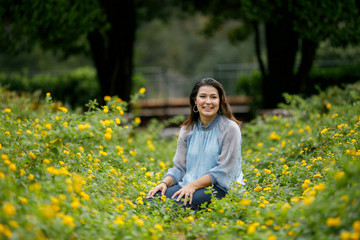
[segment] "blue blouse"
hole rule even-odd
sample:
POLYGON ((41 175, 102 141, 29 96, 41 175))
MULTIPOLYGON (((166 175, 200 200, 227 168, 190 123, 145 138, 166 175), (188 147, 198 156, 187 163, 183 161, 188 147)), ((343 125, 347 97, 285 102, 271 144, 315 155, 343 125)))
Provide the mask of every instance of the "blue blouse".
POLYGON ((187 128, 183 127, 180 129, 176 152, 173 160, 175 164, 168 171, 164 178, 170 175, 173 179, 175 184, 178 184, 182 187, 203 176, 209 174, 211 178, 212 184, 218 187, 226 192, 230 190, 231 186, 234 181, 243 184, 243 176, 241 168, 241 134, 239 126, 233 121, 221 115, 217 115, 215 119, 205 127, 200 120, 192 127, 187 128))

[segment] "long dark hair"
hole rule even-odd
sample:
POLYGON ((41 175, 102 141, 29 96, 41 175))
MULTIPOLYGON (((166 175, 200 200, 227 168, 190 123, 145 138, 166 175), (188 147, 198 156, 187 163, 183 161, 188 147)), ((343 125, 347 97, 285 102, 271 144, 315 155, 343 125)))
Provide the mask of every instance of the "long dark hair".
POLYGON ((180 125, 187 127, 191 126, 195 123, 196 123, 199 118, 200 117, 199 112, 194 112, 193 109, 195 105, 195 100, 199 90, 201 86, 209 86, 213 87, 217 89, 220 101, 219 108, 219 112, 223 115, 229 119, 234 121, 235 122, 240 126, 241 122, 236 119, 233 114, 231 110, 231 108, 227 100, 225 91, 221 83, 220 83, 214 79, 210 78, 204 78, 196 83, 193 88, 191 92, 189 97, 190 103, 190 113, 189 117, 180 125))

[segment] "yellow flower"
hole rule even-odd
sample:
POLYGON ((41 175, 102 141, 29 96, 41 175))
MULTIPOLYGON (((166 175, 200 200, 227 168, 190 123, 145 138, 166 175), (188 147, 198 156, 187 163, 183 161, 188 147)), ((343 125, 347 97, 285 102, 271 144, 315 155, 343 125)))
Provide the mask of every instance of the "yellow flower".
POLYGON ((261 191, 262 189, 262 187, 261 186, 257 186, 254 190, 255 191, 261 191))
POLYGON ((99 151, 99 154, 103 156, 107 156, 107 152, 101 151, 99 151))
POLYGON ((289 203, 285 203, 282 207, 282 211, 284 211, 284 212, 289 210, 291 207, 291 205, 289 203))
POLYGON ((75 209, 81 206, 80 202, 78 200, 74 200, 71 204, 71 207, 75 209))
POLYGON ((274 221, 272 219, 268 219, 270 220, 267 220, 265 224, 268 226, 274 225, 273 224, 274 221))
POLYGON ((64 215, 63 217, 62 215, 62 223, 65 225, 72 226, 70 227, 75 227, 74 220, 72 216, 68 215, 64 215))
POLYGON ((141 122, 141 119, 138 117, 137 117, 133 120, 138 124, 142 123, 141 122))
POLYGON ((38 183, 34 183, 30 185, 29 186, 29 190, 35 192, 36 190, 36 192, 40 190, 41 189, 41 185, 38 183))
POLYGON ((58 107, 58 111, 59 110, 66 113, 68 112, 68 109, 65 107, 58 107))
POLYGON ((303 185, 302 183, 302 188, 304 188, 304 189, 308 187, 308 185, 312 182, 308 179, 305 179, 303 185))
POLYGON ((314 186, 315 191, 316 190, 320 192, 321 192, 325 189, 326 185, 324 183, 320 183, 314 186))
POLYGON ((340 236, 340 237, 342 240, 351 239, 351 233, 347 231, 343 232, 342 232, 340 236))
POLYGON ((120 225, 124 225, 125 224, 124 220, 124 216, 120 217, 116 217, 116 219, 112 222, 115 224, 120 225))
POLYGON ((36 159, 36 155, 31 151, 28 153, 28 157, 29 156, 33 159, 35 160, 36 159))
POLYGON ((277 240, 277 237, 275 235, 271 235, 267 237, 267 240, 277 240))
POLYGON ((111 140, 112 139, 112 135, 109 133, 105 133, 104 136, 106 140, 111 140))
POLYGON ((345 172, 341 171, 339 172, 337 172, 334 177, 337 181, 339 179, 342 178, 345 174, 345 172))
POLYGON ((162 195, 161 198, 162 201, 165 201, 166 199, 166 195, 162 195))
POLYGON ((355 232, 360 233, 360 220, 358 220, 354 222, 353 225, 352 225, 355 232))
POLYGON ((255 232, 256 231, 256 227, 259 226, 259 223, 255 222, 255 223, 250 224, 247 229, 247 234, 251 234, 255 232))
POLYGON ((4 213, 8 216, 12 216, 16 215, 16 210, 15 206, 11 203, 7 202, 4 202, 2 208, 4 213))
POLYGON ((243 226, 245 225, 245 222, 244 222, 240 220, 239 219, 236 223, 236 225, 243 226))
POLYGON ((10 108, 6 108, 4 109, 6 113, 11 113, 12 110, 10 108))
POLYGON ((264 170, 267 174, 271 174, 271 170, 267 169, 264 169, 264 170))
POLYGON ((163 226, 161 224, 157 224, 153 227, 155 228, 159 230, 159 231, 163 231, 163 226))
POLYGON ((303 204, 307 205, 310 205, 315 199, 315 197, 313 196, 309 196, 305 198, 304 197, 303 204))
POLYGON ((50 97, 51 95, 50 91, 49 93, 48 91, 46 94, 47 97, 50 97))
POLYGON ((271 140, 278 140, 282 137, 281 136, 276 134, 276 132, 272 132, 269 137, 271 140))
POLYGON ((9 166, 10 170, 15 171, 16 169, 16 165, 13 163, 12 162, 9 166))
POLYGON ((9 223, 9 225, 13 227, 13 228, 17 228, 19 226, 17 222, 14 220, 10 220, 9 223))
POLYGON ((85 125, 81 124, 78 125, 78 130, 81 131, 85 129, 85 125))
POLYGON ((320 133, 323 134, 329 130, 327 128, 323 128, 325 129, 322 129, 320 133))
POLYGON ((251 205, 251 201, 252 203, 251 199, 242 199, 239 204, 242 206, 247 206, 251 205))
POLYGON ((23 197, 19 197, 21 196, 18 197, 22 204, 27 204, 28 202, 27 198, 23 197))
POLYGON ((334 227, 339 225, 341 221, 341 218, 339 217, 335 217, 337 218, 329 218, 326 220, 326 224, 330 227, 334 227))
POLYGON ((90 198, 89 195, 82 191, 83 192, 80 192, 81 199, 86 201, 87 200, 91 199, 90 198))
POLYGON ((144 88, 140 88, 139 92, 140 94, 144 94, 146 91, 146 89, 144 88))
POLYGON ((109 111, 108 106, 104 106, 103 108, 103 112, 106 113, 110 112, 109 111))
POLYGON ((160 167, 164 169, 166 168, 166 167, 165 163, 161 161, 159 164, 160 167))
POLYGON ((321 178, 323 176, 319 173, 316 174, 312 176, 315 178, 321 178))
POLYGON ((32 181, 34 180, 34 175, 33 174, 29 174, 28 177, 29 180, 32 181))
POLYGON ((106 101, 110 101, 111 100, 111 96, 104 96, 104 100, 106 101))
POLYGON ((144 225, 144 221, 140 219, 136 219, 135 222, 138 226, 143 226, 144 225))

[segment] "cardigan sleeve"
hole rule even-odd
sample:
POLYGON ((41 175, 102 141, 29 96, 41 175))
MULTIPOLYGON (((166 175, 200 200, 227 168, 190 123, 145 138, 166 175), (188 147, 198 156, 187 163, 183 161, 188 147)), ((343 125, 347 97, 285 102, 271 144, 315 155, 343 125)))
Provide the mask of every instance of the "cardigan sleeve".
POLYGON ((209 170, 209 174, 214 185, 219 185, 223 189, 227 191, 230 190, 232 182, 238 180, 242 173, 241 168, 241 132, 239 127, 236 123, 231 121, 231 122, 221 130, 224 134, 222 139, 221 152, 218 158, 217 162, 217 166, 209 170))
POLYGON ((174 184, 178 184, 183 178, 186 172, 186 162, 187 144, 186 140, 188 131, 183 126, 180 130, 178 139, 177 143, 177 147, 175 155, 173 159, 174 164, 172 168, 168 169, 168 172, 164 175, 163 179, 167 176, 171 176, 174 180, 174 184))

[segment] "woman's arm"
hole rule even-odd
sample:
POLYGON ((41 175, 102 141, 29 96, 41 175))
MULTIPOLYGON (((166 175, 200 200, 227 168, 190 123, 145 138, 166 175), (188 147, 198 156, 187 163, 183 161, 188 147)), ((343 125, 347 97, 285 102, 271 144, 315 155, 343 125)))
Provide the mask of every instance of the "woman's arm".
POLYGON ((199 189, 212 185, 212 182, 209 174, 207 174, 190 183, 173 194, 172 198, 178 196, 177 201, 181 201, 180 200, 184 195, 185 197, 184 205, 188 204, 187 203, 188 197, 189 199, 189 204, 191 204, 192 203, 193 195, 194 192, 199 189))
POLYGON ((241 173, 241 132, 239 126, 234 122, 230 120, 229 124, 222 126, 221 133, 223 134, 221 150, 216 166, 209 170, 208 174, 211 176, 212 184, 220 186, 227 191, 231 189, 231 185, 233 181, 237 180, 241 173))

